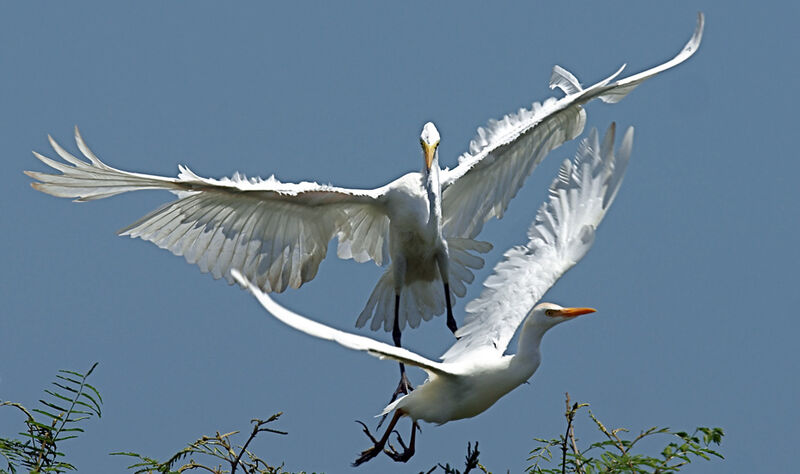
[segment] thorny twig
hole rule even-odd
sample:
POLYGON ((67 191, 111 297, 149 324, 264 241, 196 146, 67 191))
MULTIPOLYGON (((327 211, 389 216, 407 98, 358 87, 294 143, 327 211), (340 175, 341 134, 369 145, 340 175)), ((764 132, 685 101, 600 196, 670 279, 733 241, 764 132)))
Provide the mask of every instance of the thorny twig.
MULTIPOLYGON (((627 455, 629 450, 632 448, 633 444, 629 444, 627 449, 625 446, 621 438, 616 434, 621 431, 626 432, 629 430, 622 428, 617 428, 609 432, 605 426, 594 416, 591 410, 589 410, 589 415, 595 422, 599 428, 615 445, 620 451, 623 456, 627 455)), ((633 471, 634 467, 632 462, 628 459, 628 465, 633 471)), ((634 443, 643 437, 644 433, 634 440, 634 443)), ((648 433, 652 431, 652 429, 647 431, 648 433)))
POLYGON ((285 435, 289 433, 282 431, 264 427, 262 426, 275 420, 282 415, 282 412, 272 415, 268 420, 252 419, 251 422, 255 424, 249 438, 242 447, 238 455, 231 464, 231 474, 234 474, 239 463, 248 446, 258 433, 263 432, 270 432, 285 435))
POLYGON ((576 472, 582 474, 583 470, 579 458, 579 452, 577 446, 572 423, 576 413, 582 407, 587 406, 587 404, 580 404, 576 402, 570 407, 570 397, 568 391, 565 394, 565 403, 566 407, 565 416, 567 419, 567 429, 564 437, 562 441, 562 474, 566 474, 566 463, 567 441, 570 440, 572 450, 575 455, 575 462, 576 472))
POLYGON ((477 468, 481 469, 484 473, 488 472, 479 462, 478 440, 473 448, 470 442, 468 442, 466 459, 465 460, 465 469, 462 473, 456 469, 451 468, 449 464, 443 465, 440 463, 431 468, 426 474, 430 474, 440 467, 447 474, 469 474, 473 469, 477 468))

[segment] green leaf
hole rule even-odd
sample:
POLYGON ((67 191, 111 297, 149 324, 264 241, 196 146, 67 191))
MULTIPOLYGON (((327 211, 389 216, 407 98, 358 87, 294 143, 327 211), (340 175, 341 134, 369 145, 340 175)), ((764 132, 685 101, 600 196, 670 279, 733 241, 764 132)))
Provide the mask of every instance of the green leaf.
POLYGON ((75 385, 81 386, 82 384, 82 382, 78 380, 67 377, 60 375, 56 375, 57 378, 63 380, 68 381, 74 384, 75 385))
MULTIPOLYGON (((80 392, 78 390, 67 385, 61 384, 57 382, 52 382, 51 384, 66 391, 76 394, 80 392)), ((53 395, 59 396, 53 392, 46 389, 44 391, 53 395)), ((60 397, 70 401, 73 399, 69 398, 66 398, 62 397, 60 397)))
POLYGON ((64 428, 60 431, 65 432, 84 432, 84 430, 82 428, 78 427, 74 427, 70 428, 64 428))
POLYGON ((91 401, 91 406, 83 401, 77 401, 76 403, 80 404, 89 408, 96 412, 98 416, 100 416, 101 410, 100 405, 92 396, 85 392, 81 393, 81 397, 84 397, 91 401))
POLYGON ((32 411, 46 416, 52 419, 56 420, 60 420, 62 418, 58 415, 53 414, 40 409, 34 409, 30 411, 32 411))
POLYGON ((39 402, 46 406, 54 409, 60 412, 65 413, 69 411, 69 410, 53 403, 48 402, 43 400, 39 400, 39 402))
POLYGON ((95 395, 96 396, 100 403, 98 405, 103 403, 103 401, 102 397, 100 393, 93 385, 86 383, 83 385, 93 391, 95 395))
MULTIPOLYGON (((44 392, 54 397, 58 398, 67 402, 71 403, 73 400, 72 398, 66 397, 56 392, 46 389, 44 389, 44 392)), ((64 388, 68 389, 68 390, 77 394, 79 392, 68 387, 64 387, 58 384, 54 383, 53 384, 55 385, 64 388)))
POLYGON ((97 362, 95 362, 92 366, 86 373, 84 377, 84 378, 88 378, 92 373, 95 369, 99 363, 97 362))
POLYGON ((50 425, 46 425, 39 422, 35 420, 29 420, 25 422, 30 426, 33 426, 41 429, 49 431, 53 430, 53 427, 50 425))

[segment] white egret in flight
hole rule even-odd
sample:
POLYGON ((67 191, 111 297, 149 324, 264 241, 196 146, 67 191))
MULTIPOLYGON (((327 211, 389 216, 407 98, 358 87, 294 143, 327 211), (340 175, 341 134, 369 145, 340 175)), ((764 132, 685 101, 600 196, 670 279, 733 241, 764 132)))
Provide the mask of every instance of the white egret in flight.
MULTIPOLYGON (((441 137, 432 122, 424 125, 420 138, 424 161, 421 171, 409 173, 377 189, 349 189, 310 182, 284 183, 274 178, 249 180, 237 173, 232 178, 204 179, 182 165, 177 179, 123 171, 107 166, 90 150, 76 128, 75 140, 86 160, 75 157, 50 138, 50 144, 63 162, 34 153, 37 158, 62 174, 26 171, 36 181, 32 187, 51 195, 87 201, 136 190, 165 189, 179 196, 119 232, 149 241, 199 266, 202 271, 233 282, 230 269, 237 269, 264 292, 280 292, 313 279, 333 237, 338 237, 338 256, 362 262, 372 260, 379 265, 391 260, 355 323, 361 328, 371 319, 370 329, 392 331, 394 344, 400 346, 402 329, 447 311, 447 326, 454 332, 457 328, 452 312, 452 299, 466 295, 465 283, 473 281, 472 269, 481 268, 484 260, 475 254, 488 252, 491 244, 473 241, 489 218, 501 216, 524 182, 548 152, 582 133, 585 122, 584 104, 595 98, 611 103, 617 102, 643 81, 690 58, 700 45, 704 21, 701 13, 692 38, 673 59, 638 74, 614 81, 623 69, 591 87, 583 88, 574 76, 557 65, 553 70, 550 87, 562 89, 566 97, 549 99, 482 127, 454 169, 440 169, 438 149, 441 137)), ((408 385, 402 364, 399 391, 406 393, 408 385)))
POLYGON ((413 419, 410 443, 407 448, 398 435, 404 450, 401 454, 391 447, 385 451, 395 460, 405 462, 413 455, 418 420, 440 424, 477 415, 489 408, 500 398, 530 378, 540 365, 540 342, 545 332, 557 324, 594 311, 590 308, 566 308, 550 303, 537 303, 548 289, 586 254, 593 242, 596 229, 617 194, 632 149, 633 129, 628 128, 616 156, 613 151, 614 129, 613 123, 600 144, 596 129, 581 144, 575 159, 565 161, 549 190, 550 199, 541 206, 528 232, 529 243, 511 248, 486 281, 481 296, 467 304, 465 323, 455 334, 460 338, 442 357, 443 362, 432 361, 416 353, 365 337, 344 332, 310 320, 281 306, 235 271, 234 276, 257 297, 263 307, 281 321, 312 336, 336 342, 348 348, 363 351, 382 359, 390 359, 421 368, 428 374, 427 382, 387 406, 380 415, 395 412, 381 440, 375 440, 364 425, 365 432, 375 444, 354 462, 358 465, 376 456, 383 450, 398 420, 405 415, 413 419), (516 355, 503 355, 519 325, 522 325, 516 355))

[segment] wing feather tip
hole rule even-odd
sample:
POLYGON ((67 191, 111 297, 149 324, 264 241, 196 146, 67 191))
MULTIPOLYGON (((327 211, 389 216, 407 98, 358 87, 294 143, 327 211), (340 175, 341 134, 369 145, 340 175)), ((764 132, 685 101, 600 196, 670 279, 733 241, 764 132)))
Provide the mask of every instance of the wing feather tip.
POLYGON ((244 289, 249 290, 253 293, 253 286, 247 278, 237 269, 234 268, 229 271, 234 280, 244 289))

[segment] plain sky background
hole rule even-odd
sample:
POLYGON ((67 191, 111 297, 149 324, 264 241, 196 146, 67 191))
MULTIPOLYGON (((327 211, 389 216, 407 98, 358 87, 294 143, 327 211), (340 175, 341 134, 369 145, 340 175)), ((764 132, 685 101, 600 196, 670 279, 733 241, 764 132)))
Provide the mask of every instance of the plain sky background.
MULTIPOLYGON (((495 472, 521 472, 535 437, 555 437, 564 431, 563 393, 585 402, 609 425, 639 430, 654 425, 686 429, 699 425, 724 427, 723 460, 697 464, 685 472, 788 472, 796 470, 798 411, 798 234, 800 219, 797 146, 798 6, 791 2, 740 6, 740 2, 402 2, 403 6, 376 6, 368 2, 257 2, 92 2, 4 3, 0 9, 0 111, 2 263, 0 281, 0 398, 34 407, 58 369, 84 370, 97 360, 100 364, 91 380, 105 397, 103 418, 86 424, 86 434, 62 447, 81 472, 122 472, 129 460, 108 456, 110 451, 131 450, 162 459, 203 434, 249 428, 249 419, 284 411, 276 426, 289 436, 261 434, 252 449, 291 470, 342 472, 369 443, 353 420, 373 421, 397 383, 397 366, 301 334, 268 317, 252 298, 147 242, 114 236, 115 232, 172 197, 166 192, 142 192, 79 205, 33 191, 23 169, 45 170, 29 151, 53 155, 46 139, 48 132, 73 152, 72 126, 78 124, 89 145, 105 162, 122 169, 173 176, 182 162, 204 177, 229 176, 235 171, 290 180, 310 179, 351 187, 375 187, 422 166, 418 138, 423 122, 434 119, 442 135, 440 161, 452 167, 480 124, 558 93, 547 88, 552 65, 560 64, 590 85, 626 63, 631 74, 673 57, 691 36, 699 9, 707 14, 701 50, 688 62, 642 85, 619 104, 589 103, 587 127, 636 126, 634 150, 626 180, 587 257, 553 288, 545 299, 568 305, 597 307, 598 313, 557 328, 545 337, 542 366, 532 379, 477 417, 440 426, 424 425, 413 460, 397 466, 383 455, 361 468, 361 472, 419 472, 439 462, 462 463, 467 441, 480 441, 482 463, 495 472)), ((350 330, 382 268, 335 259, 334 244, 315 281, 277 297, 283 304, 336 327, 350 330)), ((496 245, 467 295, 471 300, 505 249, 521 241, 562 159, 574 155, 576 140, 552 152, 513 201, 504 219, 489 222, 480 237, 496 245)), ((406 346, 430 357, 439 356, 452 340, 441 317, 405 334, 406 346)), ((14 435, 23 421, 11 410, 0 413, 0 435, 14 435)), ((585 415, 577 422, 581 442, 600 439, 585 415)), ((390 342, 388 333, 361 332, 390 342)), ((460 323, 465 299, 455 306, 460 323)), ((412 369, 415 384, 425 375, 412 369)))

